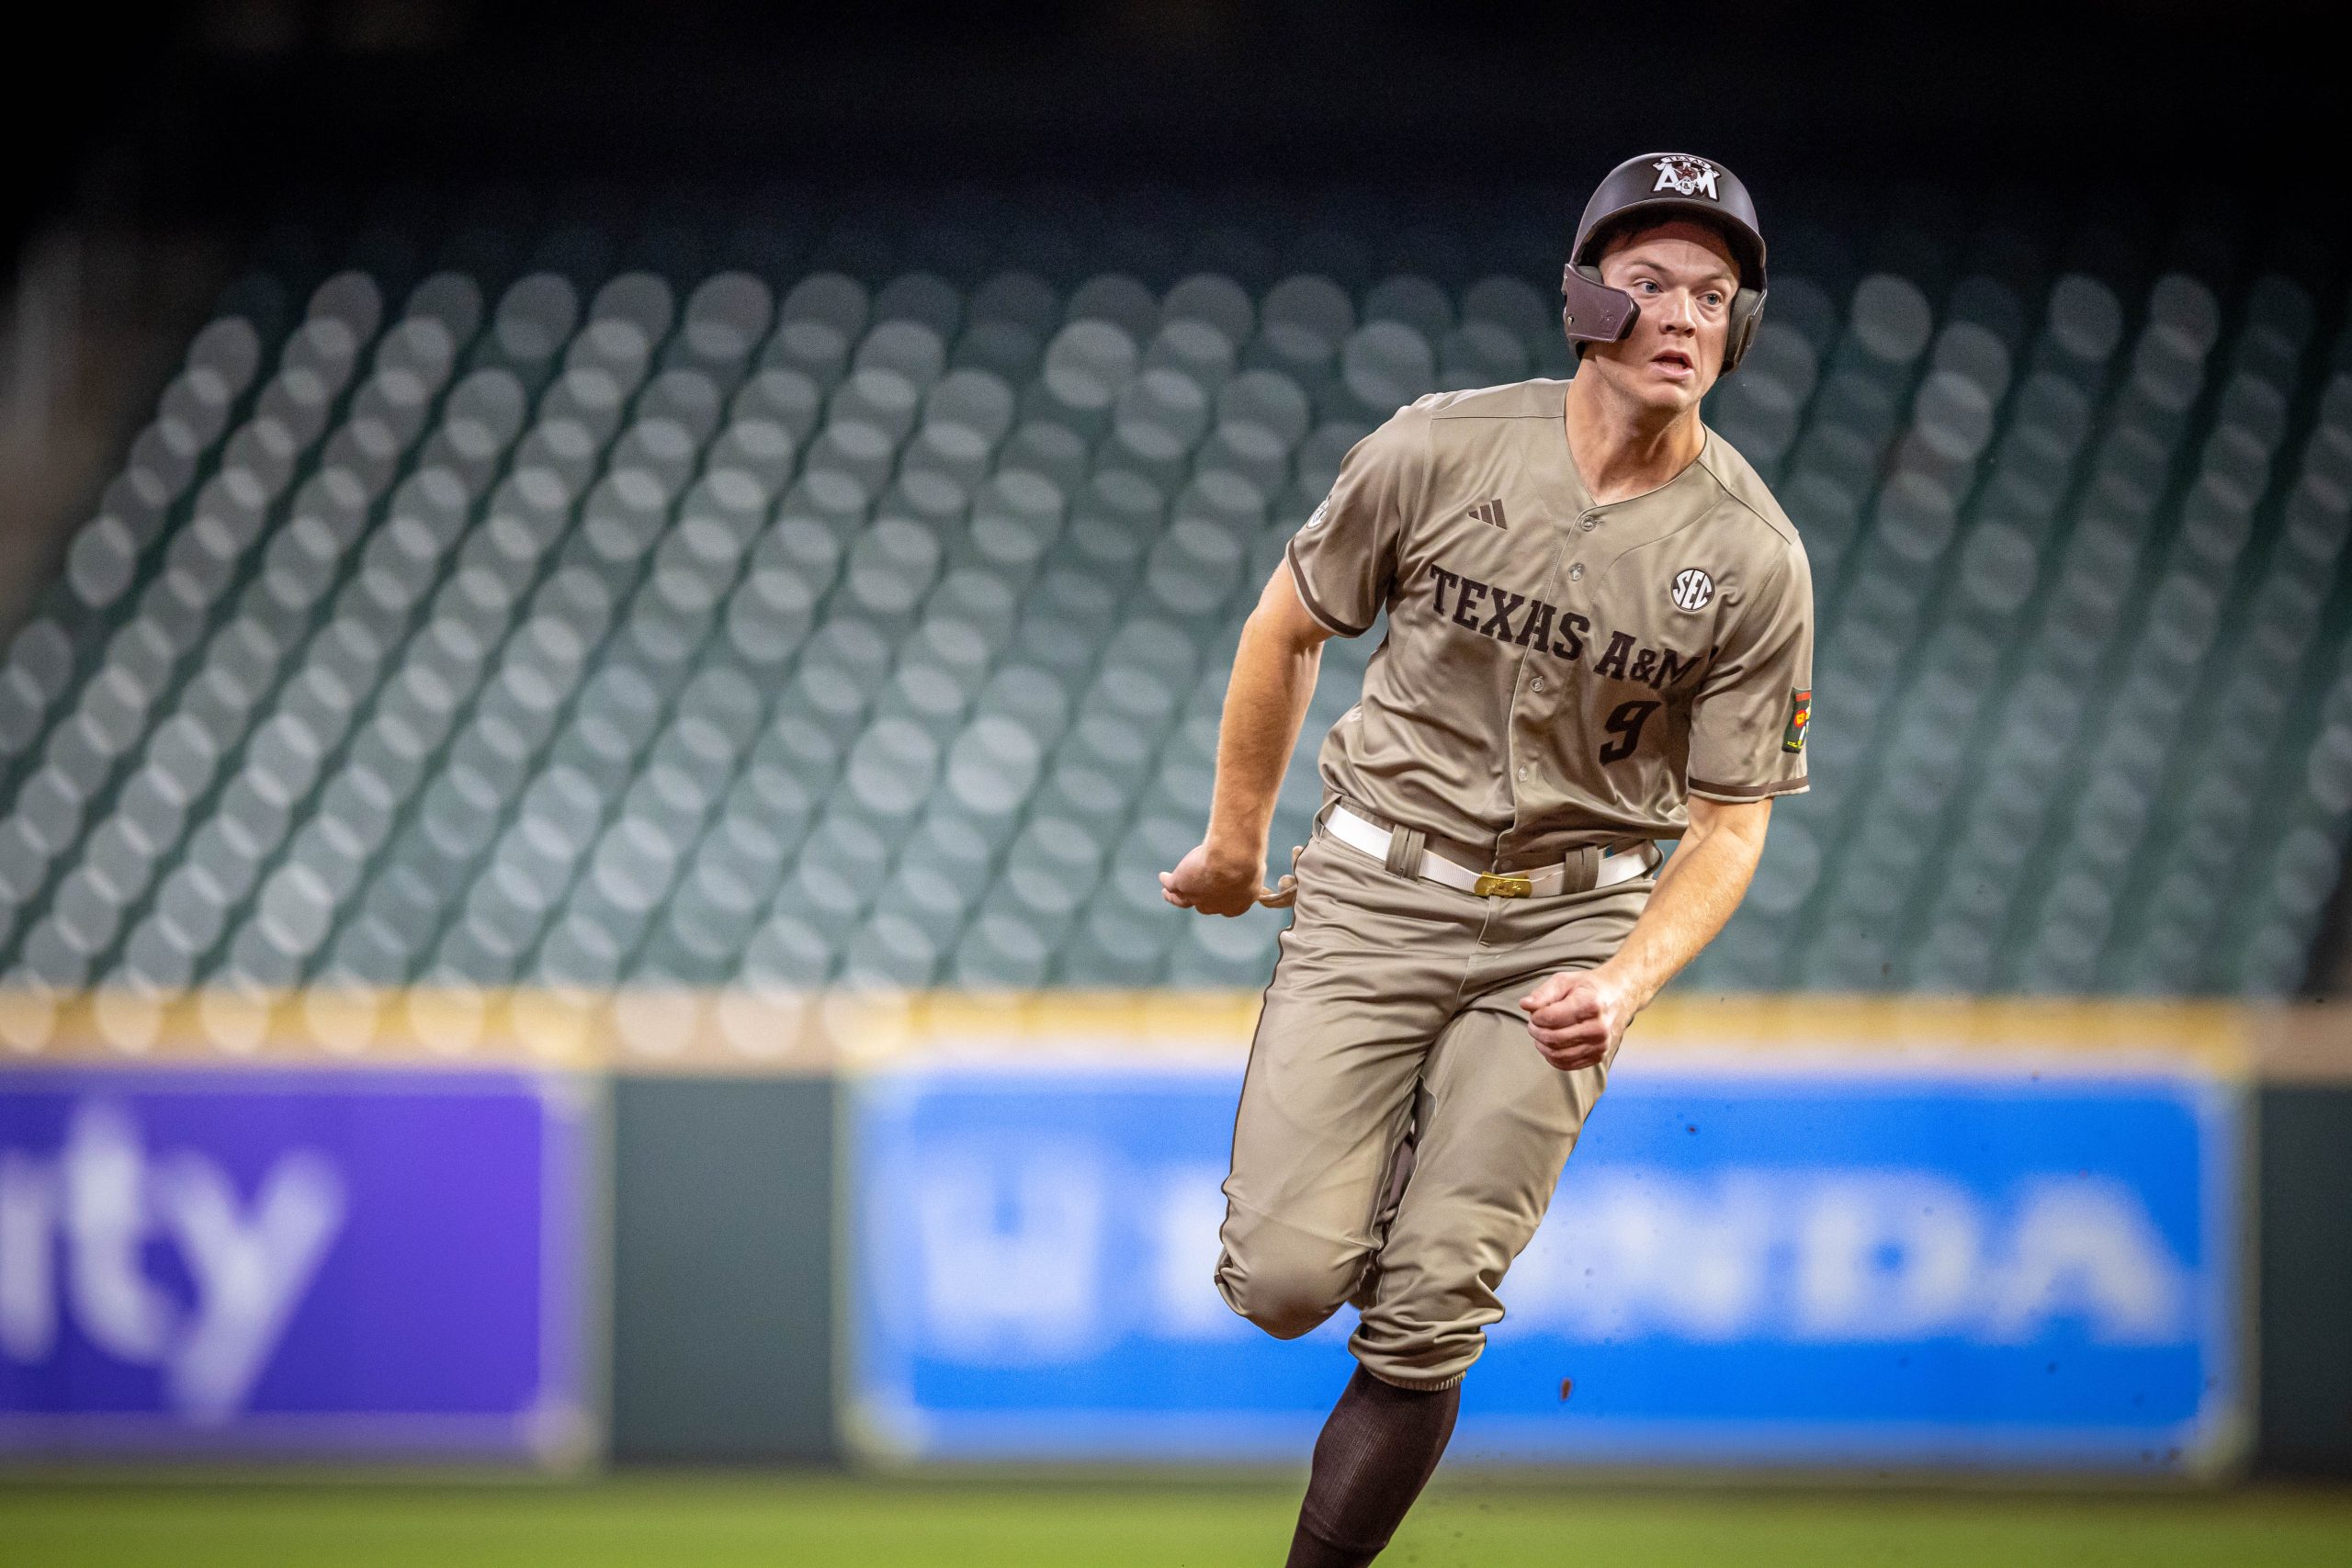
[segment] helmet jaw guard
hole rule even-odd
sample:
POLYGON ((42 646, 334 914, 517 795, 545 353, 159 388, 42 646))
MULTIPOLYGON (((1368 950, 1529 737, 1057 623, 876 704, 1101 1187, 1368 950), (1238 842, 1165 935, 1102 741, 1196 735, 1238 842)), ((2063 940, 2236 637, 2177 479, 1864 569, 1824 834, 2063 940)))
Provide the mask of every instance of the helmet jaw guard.
POLYGON ((1723 233, 1740 270, 1740 283, 1729 310, 1723 373, 1736 369, 1755 338, 1767 292, 1766 251, 1752 201, 1741 182, 1729 170, 1708 160, 1679 153, 1648 153, 1621 163, 1599 186, 1582 215, 1562 283, 1564 332, 1572 344, 1623 342, 1638 321, 1640 306, 1630 294, 1602 284, 1598 261, 1609 233, 1629 222, 1692 219, 1723 233))
POLYGON ((1597 267, 1570 265, 1564 266, 1562 283, 1564 328, 1572 342, 1619 343, 1628 336, 1639 314, 1639 305, 1628 292, 1601 284, 1597 267))

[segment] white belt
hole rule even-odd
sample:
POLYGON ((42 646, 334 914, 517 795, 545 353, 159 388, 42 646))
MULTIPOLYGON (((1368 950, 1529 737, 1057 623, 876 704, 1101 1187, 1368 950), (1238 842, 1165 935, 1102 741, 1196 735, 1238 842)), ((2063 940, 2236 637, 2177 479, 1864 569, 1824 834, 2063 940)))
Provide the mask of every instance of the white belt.
MULTIPOLYGON (((1524 897, 1555 896, 1564 891, 1569 863, 1565 862, 1529 872, 1509 874, 1481 874, 1425 849, 1417 870, 1419 876, 1441 885, 1484 897, 1524 897)), ((1328 830, 1343 844, 1385 863, 1389 853, 1392 831, 1348 809, 1344 805, 1335 804, 1325 818, 1328 830)), ((1654 844, 1646 841, 1634 849, 1600 854, 1593 890, 1650 874, 1659 859, 1654 844)))

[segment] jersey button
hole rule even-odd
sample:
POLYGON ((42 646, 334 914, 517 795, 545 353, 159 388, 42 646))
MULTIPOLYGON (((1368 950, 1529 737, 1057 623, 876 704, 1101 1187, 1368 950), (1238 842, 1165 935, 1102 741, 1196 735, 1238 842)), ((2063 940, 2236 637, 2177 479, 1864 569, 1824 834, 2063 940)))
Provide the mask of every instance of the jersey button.
POLYGON ((1580 563, 1571 565, 1569 575, 1571 581, 1580 581, 1585 574, 1585 567, 1580 563))
POLYGON ((1532 679, 1531 688, 1534 693, 1541 694, 1546 689, 1546 683, 1544 678, 1539 675, 1532 679))
POLYGON ((1525 780, 1529 776, 1530 769, 1527 764, 1521 764, 1517 769, 1517 777, 1521 780, 1525 780))
POLYGON ((1581 530, 1590 532, 1597 526, 1598 519, 1589 513, 1582 517, 1580 524, 1581 530))

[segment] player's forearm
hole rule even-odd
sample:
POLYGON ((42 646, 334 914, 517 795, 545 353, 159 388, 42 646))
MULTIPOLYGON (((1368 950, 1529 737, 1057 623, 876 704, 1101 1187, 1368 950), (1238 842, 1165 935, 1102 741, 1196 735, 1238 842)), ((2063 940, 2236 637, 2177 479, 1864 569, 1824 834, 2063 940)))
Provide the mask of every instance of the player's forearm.
POLYGON ((1254 857, 1264 853, 1272 812, 1317 678, 1320 643, 1300 644, 1263 614, 1253 614, 1242 629, 1224 704, 1207 843, 1220 852, 1254 857))
POLYGON ((1625 980, 1636 1009, 1645 1005, 1722 930, 1744 896, 1762 851, 1770 802, 1759 802, 1754 807, 1737 808, 1685 839, 1668 863, 1633 931, 1607 966, 1625 980))

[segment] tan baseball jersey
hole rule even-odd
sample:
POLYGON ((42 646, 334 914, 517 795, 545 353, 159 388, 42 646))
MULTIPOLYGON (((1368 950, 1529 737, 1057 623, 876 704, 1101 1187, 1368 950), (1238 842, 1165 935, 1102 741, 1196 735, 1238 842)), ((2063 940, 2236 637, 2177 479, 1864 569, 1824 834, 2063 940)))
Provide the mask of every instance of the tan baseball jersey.
POLYGON ((1361 701, 1330 728, 1318 761, 1327 786, 1391 822, 1421 829, 1439 851, 1503 873, 1549 863, 1583 846, 1683 834, 1689 795, 1737 803, 1805 790, 1814 612, 1808 562, 1796 531, 1747 462, 1711 430, 1697 461, 1659 489, 1622 502, 1596 504, 1571 458, 1564 423, 1566 381, 1541 380, 1420 398, 1351 450, 1329 496, 1288 544, 1287 558, 1302 602, 1336 634, 1360 636, 1385 607, 1390 628, 1368 666, 1361 701))

